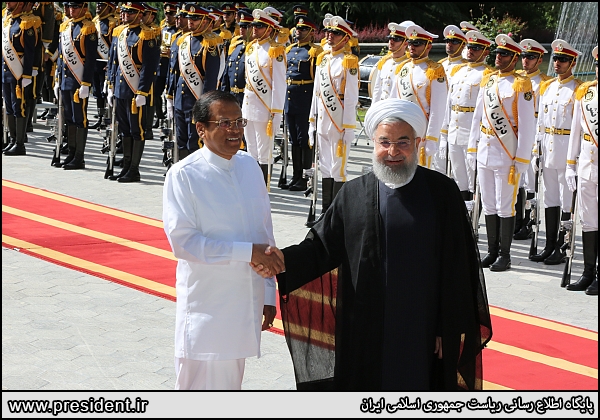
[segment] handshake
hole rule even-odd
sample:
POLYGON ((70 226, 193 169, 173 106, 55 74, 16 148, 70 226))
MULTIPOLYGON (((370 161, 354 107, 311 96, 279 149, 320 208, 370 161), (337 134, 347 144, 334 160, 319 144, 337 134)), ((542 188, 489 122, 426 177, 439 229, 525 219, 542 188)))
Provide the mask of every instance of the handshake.
POLYGON ((256 273, 260 275, 264 278, 268 278, 285 271, 285 265, 284 256, 281 250, 276 247, 265 244, 253 244, 252 249, 252 255, 250 265, 256 273))

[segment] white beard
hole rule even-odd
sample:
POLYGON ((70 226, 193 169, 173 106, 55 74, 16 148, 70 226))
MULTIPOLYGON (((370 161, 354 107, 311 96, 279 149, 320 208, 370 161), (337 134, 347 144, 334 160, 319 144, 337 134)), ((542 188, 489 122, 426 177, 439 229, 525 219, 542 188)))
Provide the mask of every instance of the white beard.
POLYGON ((416 150, 412 158, 412 162, 403 164, 393 168, 380 161, 374 155, 373 160, 373 172, 379 180, 394 189, 401 187, 409 183, 413 178, 418 165, 416 150))

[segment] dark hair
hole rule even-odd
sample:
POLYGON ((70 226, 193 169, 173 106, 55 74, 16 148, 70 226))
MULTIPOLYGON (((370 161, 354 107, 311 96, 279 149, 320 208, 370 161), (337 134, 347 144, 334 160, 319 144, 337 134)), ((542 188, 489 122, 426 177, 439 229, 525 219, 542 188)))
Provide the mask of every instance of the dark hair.
POLYGON ((194 105, 193 110, 193 118, 194 122, 207 122, 212 118, 210 114, 210 108, 213 103, 219 101, 234 103, 239 106, 239 103, 236 97, 232 94, 228 92, 217 90, 213 91, 201 95, 194 105))

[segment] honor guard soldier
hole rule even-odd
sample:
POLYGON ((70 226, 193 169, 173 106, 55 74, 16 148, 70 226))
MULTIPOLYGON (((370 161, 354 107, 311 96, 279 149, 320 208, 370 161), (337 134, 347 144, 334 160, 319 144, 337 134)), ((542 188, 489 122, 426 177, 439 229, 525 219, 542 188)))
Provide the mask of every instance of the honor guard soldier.
POLYGON ((212 32, 212 22, 208 10, 196 5, 186 5, 185 12, 187 16, 189 32, 179 37, 172 49, 172 59, 173 75, 180 75, 169 93, 173 96, 174 111, 179 157, 182 159, 200 148, 200 141, 193 120, 192 111, 197 99, 205 92, 216 90, 221 63, 219 48, 221 44, 220 38, 212 32))
POLYGON ((419 165, 429 168, 435 168, 438 172, 446 173, 445 161, 436 158, 433 163, 437 151, 440 132, 444 117, 448 86, 443 66, 428 57, 432 46, 432 42, 437 36, 416 25, 411 25, 406 28, 409 58, 403 65, 397 67, 396 84, 390 96, 414 102, 420 106, 428 120, 427 130, 424 145, 420 146, 419 155, 419 165))
POLYGON ((470 201, 475 187, 475 170, 467 165, 467 151, 470 132, 481 82, 484 76, 491 73, 492 69, 485 65, 485 60, 490 51, 491 41, 477 31, 470 31, 465 35, 467 52, 467 62, 453 66, 448 76, 449 84, 448 100, 445 111, 445 116, 441 131, 440 148, 440 153, 445 155, 447 146, 452 169, 452 176, 458 186, 464 201, 470 201))
POLYGON ((256 8, 253 13, 254 20, 252 24, 253 40, 246 49, 246 87, 242 109, 243 116, 248 120, 244 133, 247 144, 248 151, 259 163, 264 176, 266 186, 269 190, 269 177, 271 173, 273 146, 273 135, 281 123, 287 87, 285 80, 286 68, 285 47, 276 41, 277 34, 280 27, 276 21, 264 11, 256 8))
POLYGON ((2 28, 2 83, 4 103, 6 110, 10 141, 3 151, 6 156, 25 155, 26 151, 24 143, 26 135, 27 111, 27 98, 33 98, 33 87, 32 83, 37 37, 36 32, 39 28, 40 20, 30 15, 23 15, 24 2, 7 2, 2 28))
POLYGON ((556 77, 541 83, 540 88, 540 99, 537 123, 536 142, 543 166, 541 169, 543 181, 543 199, 545 211, 546 243, 544 250, 539 254, 530 256, 530 260, 551 265, 556 265, 564 262, 566 254, 561 248, 564 242, 565 229, 561 229, 561 221, 569 221, 571 217, 572 192, 568 188, 565 177, 570 130, 574 111, 575 93, 581 82, 573 76, 573 70, 580 52, 576 50, 567 42, 560 38, 552 42, 553 60, 556 77))
MULTIPOLYGON (((534 161, 521 177, 519 190, 515 206, 516 212, 515 233, 514 240, 523 240, 529 238, 533 231, 529 225, 531 210, 526 204, 535 197, 536 183, 536 175, 533 169, 534 163, 534 161)), ((543 61, 544 54, 548 52, 540 43, 532 39, 524 39, 519 43, 525 50, 521 55, 522 70, 518 71, 519 74, 529 77, 532 83, 534 96, 535 114, 535 118, 538 119, 539 93, 540 83, 547 80, 551 77, 541 73, 539 68, 543 61)), ((536 146, 534 142, 534 151, 536 146)))
MULTIPOLYGON (((293 6, 292 11, 294 16, 294 20, 295 20, 297 16, 308 16, 309 12, 309 11, 305 6, 301 5, 297 5, 293 6)), ((295 27, 293 27, 290 31, 290 39, 295 41, 296 37, 295 32, 295 27)))
POLYGON ((179 77, 179 67, 177 66, 178 54, 176 47, 178 39, 189 32, 187 13, 185 9, 186 4, 180 4, 177 9, 176 16, 176 26, 177 30, 172 38, 169 62, 169 72, 167 76, 166 83, 165 98, 166 96, 166 107, 167 119, 173 120, 174 118, 173 94, 175 91, 175 85, 177 84, 179 77))
POLYGON ((245 87, 246 87, 245 64, 245 52, 247 44, 250 42, 251 31, 250 26, 254 19, 251 13, 241 10, 237 14, 240 14, 239 29, 240 34, 233 38, 229 47, 228 58, 225 70, 221 78, 220 86, 220 90, 232 93, 238 100, 241 106, 243 103, 245 87))
POLYGON ((391 34, 387 35, 389 52, 378 61, 370 76, 371 88, 371 104, 390 97, 392 90, 395 86, 396 69, 407 61, 406 53, 407 41, 405 30, 409 25, 414 25, 413 21, 405 21, 400 24, 392 22, 388 24, 388 28, 391 34))
POLYGON ((114 97, 119 130, 122 136, 123 156, 123 170, 117 175, 109 176, 110 180, 127 183, 140 181, 139 165, 142 157, 146 136, 147 119, 152 117, 148 112, 148 97, 151 93, 152 84, 155 78, 160 56, 159 47, 156 41, 156 35, 154 31, 142 24, 143 15, 145 8, 141 2, 127 2, 120 5, 124 24, 116 28, 113 34, 116 39, 116 57, 113 75, 114 97))
MULTIPOLYGON (((475 31, 481 33, 478 28, 474 26, 474 25, 467 21, 461 21, 460 24, 460 28, 462 32, 466 34, 467 32, 471 31, 475 31)), ((468 50, 465 47, 462 51, 462 56, 465 60, 467 57, 468 50)))
POLYGON ((283 13, 275 8, 270 6, 266 6, 263 10, 268 15, 276 21, 279 26, 278 31, 276 38, 277 42, 286 46, 290 44, 290 30, 282 25, 283 13))
MULTIPOLYGON (((33 115, 36 109, 36 104, 41 101, 41 83, 43 79, 42 70, 44 47, 42 41, 42 27, 43 23, 41 15, 41 10, 46 8, 40 6, 39 2, 24 2, 23 15, 34 19, 34 24, 36 39, 35 55, 32 74, 33 90, 26 92, 32 96, 26 98, 27 107, 26 112, 27 117, 26 132, 33 132, 33 115), (34 8, 36 9, 34 14, 34 8)), ((25 139, 25 144, 28 140, 26 134, 25 139)))
POLYGON ((319 166, 322 177, 321 195, 322 199, 322 215, 326 212, 334 198, 347 180, 347 164, 351 145, 354 140, 356 124, 356 108, 358 104, 359 74, 358 57, 352 54, 349 40, 357 35, 341 16, 334 16, 323 21, 326 32, 326 36, 329 49, 320 54, 317 59, 317 72, 315 78, 315 88, 310 113, 309 139, 313 139, 313 133, 317 133, 319 166))
POLYGON ((517 194, 520 174, 526 171, 531 159, 535 127, 533 93, 530 79, 515 73, 515 67, 523 48, 504 33, 495 37, 497 46, 495 63, 496 71, 483 77, 475 108, 469 140, 467 161, 472 170, 477 169, 477 177, 480 183, 482 205, 485 216, 488 245, 488 253, 481 261, 483 267, 489 267, 493 271, 504 271, 511 267, 510 250, 514 232, 515 214, 514 202, 517 194))
POLYGON ((112 43, 112 34, 118 23, 115 13, 117 5, 117 2, 98 2, 96 5, 96 15, 92 20, 97 30, 98 42, 96 67, 93 80, 93 92, 96 99, 97 107, 98 121, 90 128, 99 128, 104 116, 106 107, 106 95, 104 85, 110 52, 110 47, 112 43))
MULTIPOLYGON (((160 46, 162 43, 161 36, 162 29, 156 20, 158 9, 152 6, 147 2, 143 2, 145 9, 142 21, 142 24, 151 29, 155 35, 156 44, 160 46)), ((152 128, 155 126, 153 124, 156 106, 156 99, 157 95, 155 86, 156 78, 147 98, 148 108, 148 114, 145 138, 146 140, 150 140, 154 139, 152 128)), ((160 60, 154 73, 157 75, 160 67, 160 60)))
POLYGON ((463 51, 467 43, 467 39, 465 34, 461 29, 454 25, 449 25, 445 27, 443 32, 445 44, 446 57, 438 61, 443 67, 448 79, 450 79, 451 70, 457 65, 462 64, 467 62, 466 58, 463 58, 463 51))
POLYGON ((305 191, 307 187, 307 180, 303 176, 303 170, 311 168, 313 156, 308 137, 310 109, 312 102, 314 90, 314 82, 317 58, 323 51, 320 45, 314 43, 314 34, 318 28, 316 24, 306 16, 295 15, 295 32, 296 42, 286 48, 287 64, 286 80, 287 84, 287 91, 284 109, 285 116, 292 148, 293 175, 290 182, 281 186, 282 189, 288 189, 292 191, 305 191))
MULTIPOLYGON (((225 29, 231 33, 233 37, 240 35, 239 25, 236 18, 237 10, 233 3, 223 3, 220 8, 225 14, 223 25, 224 29, 225 29)), ((229 44, 226 43, 227 51, 229 48, 229 44)))
MULTIPOLYGON (((44 72, 44 80, 42 84, 42 97, 44 101, 49 102, 56 103, 53 91, 55 77, 56 63, 58 59, 59 40, 60 34, 59 29, 63 19, 63 13, 57 6, 54 10, 55 17, 54 18, 53 32, 50 43, 45 47, 44 54, 44 60, 43 64, 44 72)), ((57 108, 47 108, 40 117, 42 120, 55 118, 57 112, 57 108)), ((47 137, 48 141, 55 139, 51 136, 47 137)))
POLYGON ((206 9, 209 11, 209 17, 212 21, 212 31, 215 36, 219 38, 218 53, 219 51, 220 64, 217 82, 220 81, 221 78, 225 69, 225 65, 228 51, 228 47, 226 47, 230 42, 233 36, 231 32, 224 28, 223 24, 225 16, 224 12, 214 6, 210 6, 206 9))
POLYGON ((60 89, 67 131, 68 154, 64 161, 57 164, 56 167, 61 167, 66 170, 85 169, 84 153, 87 140, 89 123, 87 112, 89 97, 96 67, 98 37, 95 25, 85 16, 88 12, 88 3, 67 2, 64 7, 69 10, 69 18, 60 25, 59 55, 54 92, 57 97, 60 89))
POLYGON ((577 190, 578 210, 582 233, 584 272, 577 282, 566 285, 567 290, 574 291, 584 291, 588 295, 598 295, 598 132, 598 45, 592 51, 596 66, 596 79, 582 84, 576 91, 573 117, 567 159, 566 180, 571 191, 577 190))
POLYGON ((166 87, 169 70, 170 53, 171 47, 175 34, 178 30, 176 26, 176 16, 178 3, 174 2, 168 2, 164 4, 164 10, 165 18, 161 23, 160 63, 154 86, 155 94, 155 112, 156 120, 153 127, 158 128, 160 120, 164 120, 166 116, 163 110, 163 105, 162 96, 166 87))

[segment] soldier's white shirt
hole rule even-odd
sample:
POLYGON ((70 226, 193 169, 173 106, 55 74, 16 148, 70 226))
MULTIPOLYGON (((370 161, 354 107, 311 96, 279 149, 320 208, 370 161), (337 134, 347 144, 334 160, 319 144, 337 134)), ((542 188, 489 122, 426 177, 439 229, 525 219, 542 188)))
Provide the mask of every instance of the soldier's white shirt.
POLYGON ((540 93, 539 95, 540 85, 544 80, 539 69, 535 72, 530 74, 524 74, 531 79, 534 96, 534 101, 536 116, 537 117, 539 102, 540 93))
POLYGON ((451 77, 451 73, 452 69, 456 66, 468 62, 461 56, 457 57, 451 57, 453 58, 447 57, 441 63, 442 65, 446 74, 448 81, 450 81, 451 77))
POLYGON ((572 76, 562 81, 556 79, 548 86, 543 94, 540 98, 538 112, 536 139, 540 144, 545 168, 564 170, 566 165, 569 138, 569 134, 556 134, 556 129, 565 130, 570 130, 572 122, 575 98, 574 93, 580 83, 572 76), (546 133, 547 129, 551 133, 546 133))
POLYGON ((449 144, 467 146, 474 114, 474 109, 476 105, 481 82, 484 72, 487 68, 484 63, 468 63, 460 68, 449 80, 449 91, 447 97, 447 102, 444 120, 441 131, 445 134, 447 131, 447 137, 449 144))
MULTIPOLYGON (((533 96, 532 92, 514 92, 513 85, 515 78, 514 72, 500 74, 498 85, 498 93, 503 106, 503 111, 510 120, 511 126, 516 127, 517 143, 515 158, 523 162, 530 162, 532 153, 532 148, 535 136, 535 124, 533 96), (517 116, 513 115, 516 101, 517 116)), ((484 95, 486 91, 486 87, 481 87, 478 96, 471 127, 468 148, 468 153, 477 153, 477 161, 482 165, 488 168, 506 168, 513 165, 513 160, 505 150, 502 144, 495 135, 482 132, 482 126, 487 130, 491 130, 491 126, 485 114, 484 95)))
POLYGON ((409 59, 402 67, 396 76, 395 85, 390 97, 395 98, 405 99, 418 104, 424 112, 428 120, 426 139, 438 142, 445 113, 445 108, 447 97, 448 86, 446 77, 430 80, 427 78, 427 71, 429 67, 428 62, 433 65, 438 64, 427 58, 415 60, 409 59), (400 85, 403 81, 407 81, 408 77, 403 79, 402 76, 405 71, 409 73, 413 91, 415 92, 416 98, 403 97, 401 93, 402 90, 400 85), (428 100, 428 90, 431 94, 428 100))
POLYGON ((271 112, 281 114, 283 113, 287 85, 285 79, 287 67, 284 53, 281 60, 277 57, 273 58, 269 57, 269 49, 272 43, 268 40, 259 41, 255 41, 247 48, 245 57, 246 75, 247 80, 242 109, 242 113, 244 117, 251 121, 265 122, 269 121, 271 112), (259 83, 265 84, 271 87, 272 93, 270 103, 264 103, 258 95, 250 88, 249 71, 252 67, 260 70, 253 74, 260 80, 259 83))
POLYGON ((580 100, 575 101, 569 144, 566 163, 571 164, 575 164, 578 157, 578 174, 581 178, 598 184, 598 146, 589 140, 593 130, 597 133, 598 127, 598 121, 596 117, 595 124, 585 120, 583 114, 582 107, 589 107, 596 116, 598 115, 598 100, 597 81, 596 84, 591 86, 587 89, 588 93, 580 100), (588 139, 582 139, 585 134, 588 139))
POLYGON ((383 57, 382 60, 386 59, 380 70, 375 70, 374 76, 372 82, 373 86, 372 91, 372 103, 389 98, 394 87, 395 83, 396 71, 399 65, 405 62, 408 59, 404 56, 398 58, 394 58, 390 55, 389 57, 383 57))
MULTIPOLYGON (((343 49, 332 53, 331 51, 324 55, 321 62, 317 68, 315 76, 315 81, 313 98, 309 115, 312 123, 316 114, 318 119, 317 128, 317 133, 324 136, 338 131, 326 110, 322 97, 322 86, 329 83, 330 78, 336 93, 343 96, 343 119, 341 128, 346 129, 354 129, 356 126, 356 108, 358 104, 359 88, 359 76, 358 69, 345 69, 342 64, 345 54, 343 49), (330 77, 325 79, 321 77, 321 70, 328 71, 330 77)), ((333 141, 337 141, 338 137, 334 135, 333 141)))

